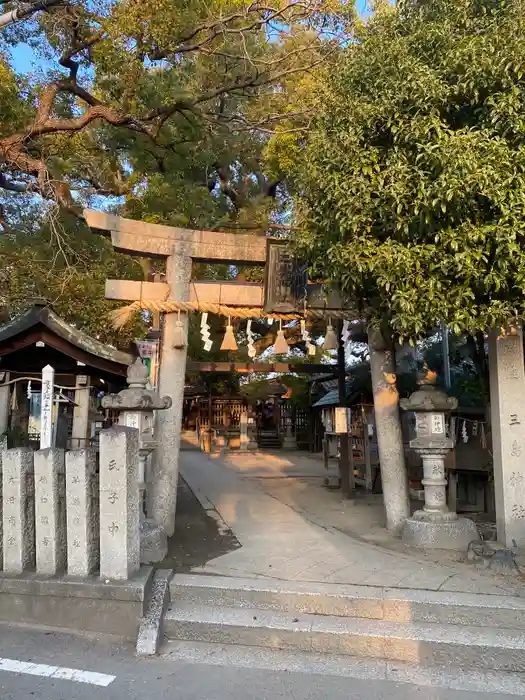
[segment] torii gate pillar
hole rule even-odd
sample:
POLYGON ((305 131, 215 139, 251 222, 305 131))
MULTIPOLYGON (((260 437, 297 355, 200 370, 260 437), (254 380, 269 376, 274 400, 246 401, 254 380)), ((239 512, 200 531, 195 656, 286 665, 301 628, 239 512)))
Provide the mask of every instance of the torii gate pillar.
MULTIPOLYGON (((153 477, 149 493, 148 509, 155 521, 163 527, 169 537, 174 533, 180 442, 186 367, 187 346, 180 348, 174 347, 174 330, 179 316, 174 313, 164 315, 159 380, 159 392, 161 396, 170 396, 172 400, 172 409, 157 412, 155 433, 157 445, 156 458, 153 464, 153 477)), ((167 259, 166 268, 166 281, 170 288, 170 299, 180 301, 189 301, 192 258, 175 250, 167 259)), ((184 313, 181 317, 185 325, 185 336, 188 331, 188 316, 184 313)))
MULTIPOLYGON (((192 261, 264 265, 266 258, 266 238, 245 234, 237 234, 185 229, 137 221, 91 210, 83 210, 84 218, 88 226, 97 232, 111 236, 112 245, 117 251, 145 257, 161 257, 166 259, 166 284, 150 283, 148 287, 158 300, 157 292, 174 301, 187 301, 190 297, 190 285, 192 261)), ((168 537, 174 533, 179 454, 187 348, 175 348, 173 341, 178 314, 165 314, 161 350, 159 385, 160 395, 172 397, 172 408, 157 412, 156 420, 155 439, 158 445, 154 462, 147 515, 163 527, 168 537)), ((187 315, 183 314, 184 321, 187 325, 187 315)))

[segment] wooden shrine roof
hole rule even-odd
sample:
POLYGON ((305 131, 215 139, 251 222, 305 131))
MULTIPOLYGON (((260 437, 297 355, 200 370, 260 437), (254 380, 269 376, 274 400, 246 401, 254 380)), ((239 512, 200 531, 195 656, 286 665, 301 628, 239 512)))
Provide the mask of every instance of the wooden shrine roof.
MULTIPOLYGON (((38 341, 73 360, 77 363, 100 370, 111 375, 125 376, 129 365, 135 359, 132 355, 110 347, 67 323, 50 308, 42 305, 36 305, 0 329, 0 368, 12 369, 4 359, 18 352, 33 348, 38 341)), ((31 356, 36 354, 31 350, 31 356)))

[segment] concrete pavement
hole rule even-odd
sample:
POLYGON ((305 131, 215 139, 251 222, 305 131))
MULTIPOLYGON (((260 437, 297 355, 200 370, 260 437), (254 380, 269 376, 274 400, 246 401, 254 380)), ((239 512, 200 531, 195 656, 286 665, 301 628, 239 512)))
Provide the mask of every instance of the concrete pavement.
MULTIPOLYGON (((181 452, 181 472, 185 480, 207 510, 212 506, 241 543, 242 548, 211 560, 202 567, 195 568, 194 572, 247 578, 268 577, 291 581, 305 581, 472 593, 506 596, 519 595, 523 592, 523 582, 519 579, 479 573, 470 565, 455 563, 437 563, 415 552, 409 554, 386 549, 342 533, 320 517, 320 508, 312 513, 279 496, 269 485, 277 478, 293 480, 299 474, 319 475, 319 464, 307 458, 301 464, 285 458, 272 458, 257 453, 237 454, 210 457, 197 451, 181 452)), ((324 497, 323 486, 319 483, 319 501, 324 497)))
POLYGON ((435 687, 430 677, 421 678, 421 683, 413 685, 372 679, 368 676, 347 677, 336 672, 342 662, 336 659, 331 672, 312 665, 305 669, 282 654, 272 661, 271 656, 259 653, 251 656, 241 649, 242 663, 238 653, 236 663, 215 651, 179 648, 168 656, 159 659, 136 660, 132 647, 107 638, 81 637, 50 631, 37 631, 0 626, 0 658, 64 668, 75 669, 114 677, 106 687, 89 683, 0 670, 0 697, 5 700, 176 700, 298 700, 418 700, 504 700, 508 694, 485 692, 465 692, 435 687))

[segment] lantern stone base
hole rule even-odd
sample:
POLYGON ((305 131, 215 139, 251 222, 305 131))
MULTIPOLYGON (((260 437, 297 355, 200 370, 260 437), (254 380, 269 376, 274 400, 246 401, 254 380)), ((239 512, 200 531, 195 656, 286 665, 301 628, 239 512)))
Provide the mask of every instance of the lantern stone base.
POLYGON ((413 516, 405 521, 402 536, 403 542, 411 546, 424 549, 440 549, 462 551, 466 551, 470 542, 479 540, 479 535, 475 523, 470 519, 459 517, 454 513, 448 512, 442 513, 428 513, 424 511, 416 511, 413 516))
POLYGON ((140 521, 140 558, 141 564, 149 564, 158 562, 164 560, 167 555, 168 549, 166 533, 161 526, 156 524, 153 520, 148 519, 140 521))

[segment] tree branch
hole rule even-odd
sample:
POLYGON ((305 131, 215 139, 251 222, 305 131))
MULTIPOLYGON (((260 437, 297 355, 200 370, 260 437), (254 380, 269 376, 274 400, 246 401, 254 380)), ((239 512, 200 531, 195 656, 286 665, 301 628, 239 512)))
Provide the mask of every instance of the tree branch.
POLYGON ((19 193, 26 193, 29 189, 27 185, 16 183, 11 181, 6 178, 4 174, 0 173, 0 188, 1 188, 7 191, 19 193))
POLYGON ((272 8, 259 6, 255 3, 251 4, 244 13, 234 13, 226 17, 206 22, 195 28, 188 34, 178 39, 177 43, 168 48, 153 50, 147 55, 152 60, 163 60, 172 55, 196 51, 212 41, 219 36, 241 34, 269 25, 272 21, 285 16, 292 8, 305 7, 305 3, 292 2, 281 8, 272 8), (242 27, 230 27, 229 25, 240 20, 245 19, 255 13, 263 16, 242 27), (206 31, 210 32, 206 37, 191 44, 186 43, 206 31))
POLYGON ((0 30, 7 26, 18 22, 28 18, 37 12, 47 10, 54 6, 62 4, 64 0, 40 0, 33 4, 25 4, 9 12, 0 15, 0 30))
MULTIPOLYGON (((62 133, 71 134, 88 129, 97 121, 142 134, 151 140, 155 150, 171 147, 158 143, 163 126, 176 114, 182 115, 195 126, 195 121, 211 133, 217 128, 268 131, 275 122, 296 117, 300 112, 279 115, 275 106, 255 125, 245 115, 239 98, 250 97, 264 91, 266 86, 278 86, 295 74, 312 69, 323 62, 329 54, 331 44, 308 39, 305 43, 285 45, 274 41, 276 48, 265 53, 257 40, 254 45, 244 39, 254 32, 262 32, 273 23, 279 36, 286 33, 291 24, 313 17, 320 9, 320 0, 285 0, 282 6, 248 0, 243 8, 239 7, 226 17, 211 17, 183 33, 167 49, 144 45, 144 33, 137 36, 132 32, 134 61, 140 62, 138 72, 151 70, 146 61, 173 57, 179 63, 181 53, 192 53, 198 57, 216 56, 219 67, 224 63, 224 84, 216 85, 221 78, 204 79, 193 92, 167 104, 158 99, 141 108, 141 99, 150 100, 151 94, 126 102, 126 85, 93 94, 76 80, 86 57, 92 64, 91 47, 106 39, 101 19, 70 6, 60 15, 55 34, 67 42, 57 62, 70 73, 45 85, 39 96, 36 115, 15 133, 0 138, 0 163, 9 176, 1 175, 0 188, 16 192, 33 192, 71 204, 69 185, 55 181, 48 170, 48 164, 54 163, 53 152, 60 154, 64 142, 41 137, 62 133), (204 107, 205 103, 220 107, 219 111, 204 107), (63 108, 70 102, 70 112, 64 116, 63 108), (64 102, 57 100, 58 95, 66 95, 64 102), (85 103, 80 114, 79 101, 85 103), (26 186, 16 181, 28 180, 26 186), (208 127, 213 118, 215 126, 208 127)), ((89 183, 97 192, 115 194, 111 175, 106 182, 104 174, 93 173, 83 165, 72 179, 79 183, 89 183)), ((231 182, 228 174, 217 165, 216 170, 222 191, 236 208, 242 207, 243 187, 231 182)), ((18 19, 57 4, 62 0, 40 0, 19 10, 18 19)), ((274 198, 279 182, 267 182, 261 194, 274 198)), ((94 130, 89 140, 100 154, 105 150, 103 144, 98 145, 98 132, 94 130)), ((117 182, 116 191, 127 192, 127 183, 117 182)), ((153 155, 161 172, 165 166, 163 159, 153 155)), ((270 99, 279 92, 268 87, 267 93, 270 99)), ((174 60, 172 69, 177 72, 179 66, 174 60)), ((212 189, 217 181, 205 183, 212 189)), ((166 135, 171 142, 172 136, 169 130, 166 135)))

